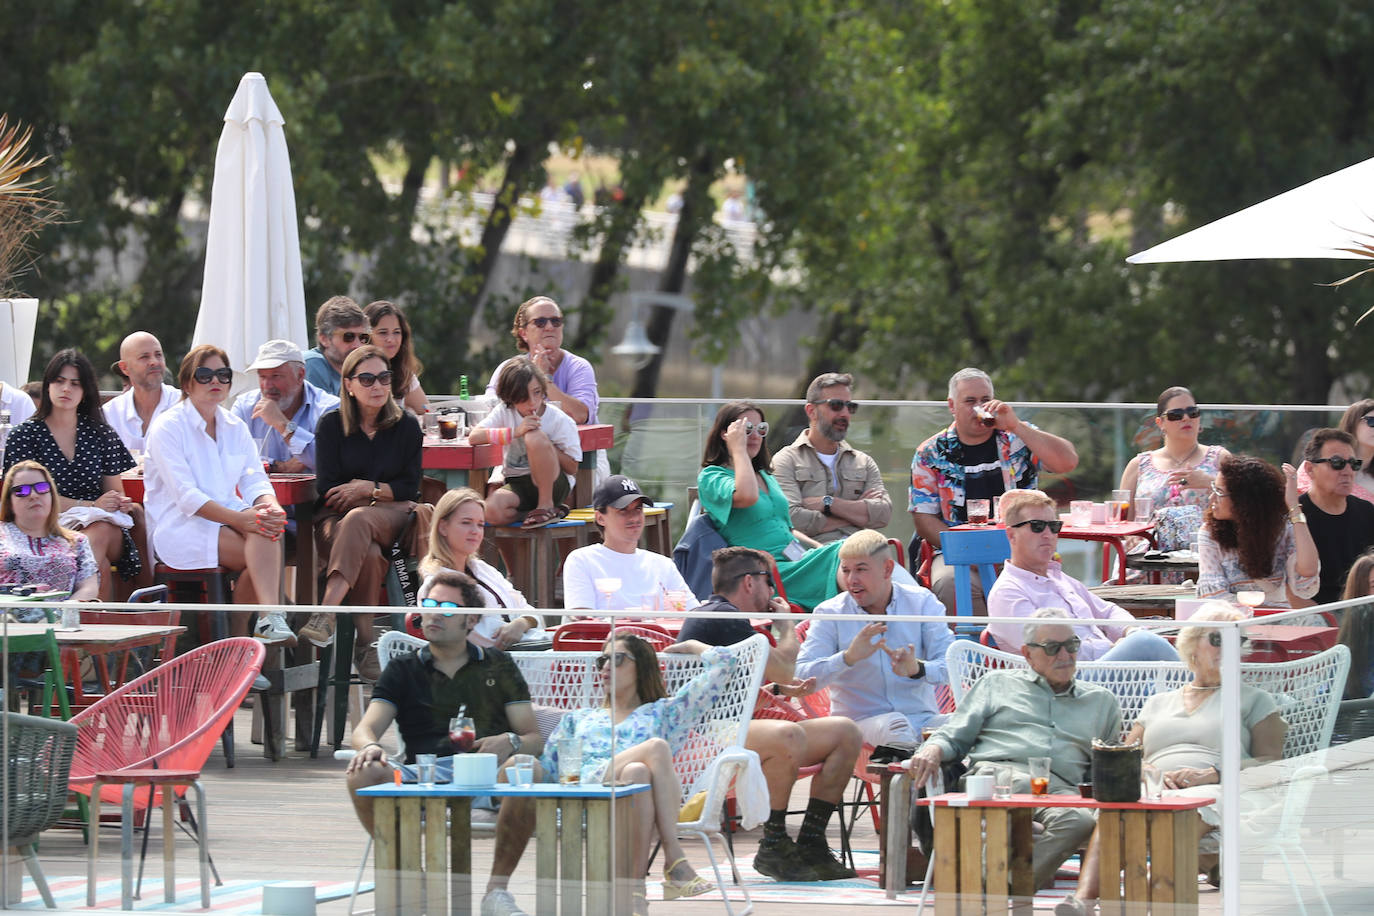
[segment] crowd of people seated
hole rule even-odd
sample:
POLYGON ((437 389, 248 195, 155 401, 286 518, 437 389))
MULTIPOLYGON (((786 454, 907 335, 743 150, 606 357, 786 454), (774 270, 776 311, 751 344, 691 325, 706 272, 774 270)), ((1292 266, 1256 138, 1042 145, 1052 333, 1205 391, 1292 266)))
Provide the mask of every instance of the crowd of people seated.
MULTIPOLYGON (((544 771, 557 769, 557 737, 581 738, 583 776, 650 783, 641 826, 664 843, 664 895, 687 896, 707 891, 674 835, 681 791, 669 763, 698 710, 712 703, 752 625, 725 612, 772 618, 796 606, 844 619, 773 623, 765 677, 779 696, 801 698, 826 689, 831 715, 755 722, 747 734, 768 786, 770 812, 755 869, 780 880, 825 880, 854 874, 830 849, 824 834, 863 745, 910 744, 918 782, 952 760, 969 760, 975 772, 1011 765, 1024 783, 1026 757, 1047 752, 1054 759, 1051 792, 1077 790, 1093 738, 1119 740, 1122 715, 1110 691, 1074 677, 1078 660, 1182 661, 1193 674, 1186 688, 1152 698, 1131 729, 1170 791, 1216 793, 1219 653, 1216 630, 1186 628, 1176 648, 1066 573, 1058 561, 1059 507, 1039 486, 1039 472, 1069 473, 1079 460, 1073 443, 1024 421, 980 369, 961 369, 948 382, 949 425, 914 450, 907 507, 929 560, 921 585, 883 536, 893 505, 877 462, 845 441, 857 410, 852 375, 823 373, 806 389, 806 429, 773 455, 765 410, 750 400, 725 403, 707 432, 697 484, 711 585, 670 651, 702 654, 706 673, 668 697, 648 641, 614 630, 604 644, 605 706, 567 713, 547 742, 535 725, 527 687, 504 651, 545 633, 547 609, 533 607, 499 568, 480 557, 488 526, 544 527, 566 516, 582 454, 577 425, 596 422, 599 402, 593 365, 562 348, 563 312, 542 295, 520 305, 511 331, 520 352, 497 367, 487 389, 497 402, 468 439, 502 446, 502 467, 488 490, 450 489, 431 506, 422 496, 423 415, 429 407, 404 310, 382 299, 365 307, 336 295, 318 309, 315 348, 265 340, 248 366, 258 385, 229 404, 234 369, 225 350, 202 343, 180 359, 176 386, 165 384, 166 357, 156 336, 139 330, 122 341, 118 369, 129 387, 102 407, 94 367, 77 349, 62 349, 46 364, 36 401, 8 386, 0 394, 16 423, 6 442, 0 516, 0 583, 34 584, 84 600, 110 600, 120 585, 149 582, 154 567, 233 572, 232 601, 259 608, 252 633, 265 639, 331 644, 336 614, 314 609, 295 633, 284 616, 284 542, 297 524, 276 498, 268 473, 313 473, 319 494, 314 521, 325 608, 377 605, 397 546, 421 562, 420 627, 429 647, 383 672, 376 656, 374 614, 354 614, 356 671, 376 689, 353 738, 350 789, 392 779, 380 736, 394 721, 408 749, 453 753, 442 722, 465 706, 476 721, 477 747, 497 754, 534 753, 544 771), (951 630, 939 617, 954 610, 953 568, 941 558, 940 533, 968 523, 973 503, 998 499, 1010 555, 993 585, 973 574, 973 614, 1001 618, 986 629, 998 648, 1022 655, 1030 667, 984 676, 951 715, 939 711, 951 630), (786 832, 787 799, 802 767, 819 767, 795 841, 786 832), (126 496, 121 475, 142 468, 143 504, 126 496)), ((1338 428, 1316 430, 1304 444, 1300 468, 1202 444, 1203 411, 1188 388, 1170 387, 1158 397, 1154 421, 1162 443, 1127 462, 1120 487, 1150 499, 1157 548, 1197 548, 1197 596, 1217 600, 1197 620, 1238 620, 1238 593, 1262 592, 1264 606, 1288 609, 1374 592, 1374 481, 1364 469, 1374 455, 1374 399, 1353 404, 1338 428)), ((632 478, 601 472, 591 500, 598 542, 571 552, 561 570, 566 616, 669 607, 669 596, 691 593, 682 567, 640 545, 652 500, 632 478)), ((1097 856, 1091 815, 1070 808, 1036 810, 1035 879, 1044 884, 1076 848, 1097 856)), ((519 913, 506 883, 529 837, 533 815, 525 802, 506 802, 497 819, 498 849, 483 913, 519 913)), ((1374 605, 1345 613, 1338 638, 1353 652, 1346 696, 1366 697, 1374 687, 1374 605)), ((1285 726, 1271 698, 1249 687, 1242 693, 1246 760, 1264 761, 1280 754, 1285 726)), ((1062 912, 1083 912, 1099 891, 1089 867, 1062 912)), ((1205 808, 1203 853, 1215 852, 1216 810, 1205 808)), ((364 826, 372 817, 366 797, 353 796, 364 826)), ((247 633, 251 618, 234 614, 232 633, 247 633)))

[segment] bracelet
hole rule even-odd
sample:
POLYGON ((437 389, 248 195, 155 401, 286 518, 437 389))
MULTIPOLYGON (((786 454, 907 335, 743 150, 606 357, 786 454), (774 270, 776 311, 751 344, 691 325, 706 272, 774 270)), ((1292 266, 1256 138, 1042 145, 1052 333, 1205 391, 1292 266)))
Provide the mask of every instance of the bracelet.
POLYGON ((368 747, 372 746, 376 746, 383 749, 385 752, 385 747, 378 742, 369 742, 362 747, 359 752, 365 751, 368 747))

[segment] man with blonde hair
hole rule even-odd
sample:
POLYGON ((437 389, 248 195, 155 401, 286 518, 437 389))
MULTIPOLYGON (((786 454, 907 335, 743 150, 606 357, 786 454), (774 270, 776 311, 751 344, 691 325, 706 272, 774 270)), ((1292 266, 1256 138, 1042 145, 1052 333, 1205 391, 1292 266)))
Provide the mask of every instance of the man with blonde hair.
MULTIPOLYGON (((1064 617, 1080 618, 1090 622, 1074 628, 1082 644, 1078 657, 1080 661, 1177 661, 1179 655, 1167 641, 1150 630, 1134 627, 1135 618, 1126 610, 1093 594, 1084 584, 1065 574, 1055 558, 1058 534, 1062 526, 1052 499, 1040 490, 1011 490, 1002 497, 1001 508, 1012 555, 988 595, 988 617, 1030 617, 1037 609, 1053 609, 1064 617)), ((999 649, 1016 652, 1022 645, 1022 627, 1016 623, 988 623, 988 629, 999 649)))
POLYGON ((839 579, 844 592, 816 606, 814 614, 851 614, 853 621, 815 619, 801 646, 795 676, 816 679, 817 686, 830 688, 832 714, 850 717, 858 724, 866 742, 875 745, 897 741, 917 744, 922 727, 939 715, 933 685, 948 683, 944 654, 954 639, 946 623, 934 618, 944 616, 944 607, 928 589, 891 580, 895 566, 886 539, 878 531, 862 530, 847 538, 839 551, 839 579))

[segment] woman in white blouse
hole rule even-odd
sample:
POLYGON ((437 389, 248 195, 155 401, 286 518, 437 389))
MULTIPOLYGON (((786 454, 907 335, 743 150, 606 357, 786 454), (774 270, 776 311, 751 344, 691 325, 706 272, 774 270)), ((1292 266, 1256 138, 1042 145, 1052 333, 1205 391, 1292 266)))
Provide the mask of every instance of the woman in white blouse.
MULTIPOLYGON (((182 361, 178 376, 183 399, 156 419, 148 433, 145 469, 145 505, 151 522, 153 550, 162 562, 176 569, 200 569, 221 566, 241 573, 234 587, 234 603, 281 606, 282 552, 279 540, 285 526, 285 513, 276 499, 247 426, 221 406, 229 394, 232 375, 226 352, 211 344, 194 347, 182 361)), ((292 638, 280 610, 262 615, 254 634, 268 638, 292 638)), ((246 633, 246 618, 234 614, 230 632, 246 633)))
POLYGON ((469 641, 504 649, 520 641, 527 630, 542 628, 543 619, 533 612, 524 596, 503 577, 498 570, 477 556, 484 538, 485 503, 477 492, 467 487, 446 492, 435 507, 431 524, 428 553, 421 563, 421 573, 427 577, 445 569, 466 573, 476 581, 486 606, 496 612, 483 616, 479 624, 469 635, 469 641))

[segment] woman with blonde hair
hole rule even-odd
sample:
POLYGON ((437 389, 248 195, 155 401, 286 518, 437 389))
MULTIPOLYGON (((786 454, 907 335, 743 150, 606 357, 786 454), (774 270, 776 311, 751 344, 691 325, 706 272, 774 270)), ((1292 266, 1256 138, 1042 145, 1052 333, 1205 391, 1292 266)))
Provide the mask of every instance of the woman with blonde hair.
MULTIPOLYGON (((315 431, 317 488, 320 494, 316 517, 317 545, 327 573, 321 605, 335 607, 346 603, 370 607, 378 603, 390 549, 402 532, 419 497, 423 435, 418 420, 398 404, 391 393, 392 371, 383 350, 371 344, 354 349, 343 362, 339 408, 322 416, 315 431)), ((380 671, 375 648, 373 615, 364 613, 354 617, 357 634, 353 657, 361 677, 374 682, 380 671)), ((332 614, 314 614, 299 633, 321 647, 334 639, 335 622, 332 614)))
POLYGON ((37 461, 25 460, 13 464, 5 474, 0 492, 0 584, 36 586, 43 589, 69 592, 72 599, 82 601, 98 600, 99 580, 98 566, 87 536, 60 526, 56 486, 48 469, 37 461))
POLYGON ((421 573, 427 577, 447 569, 466 574, 474 580, 483 599, 483 606, 495 611, 482 616, 481 621, 468 635, 468 642, 505 649, 520 641, 528 630, 543 628, 543 618, 535 613, 523 595, 496 569, 478 556, 484 538, 485 520, 485 503, 477 492, 468 487, 446 491, 434 508, 429 535, 429 549, 420 566, 421 573))

